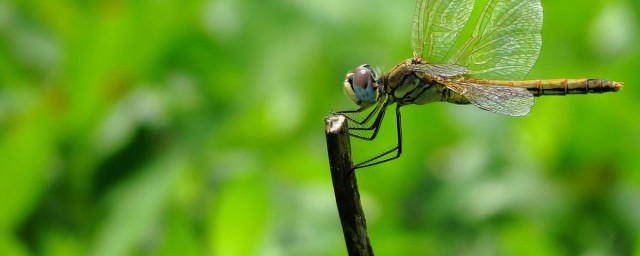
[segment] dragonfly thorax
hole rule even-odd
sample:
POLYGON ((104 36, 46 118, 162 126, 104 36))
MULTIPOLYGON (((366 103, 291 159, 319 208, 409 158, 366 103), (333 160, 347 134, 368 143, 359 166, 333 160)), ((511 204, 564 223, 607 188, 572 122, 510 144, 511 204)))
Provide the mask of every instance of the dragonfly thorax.
POLYGON ((367 64, 359 65, 352 73, 347 74, 343 85, 345 93, 357 104, 363 107, 366 107, 372 105, 378 101, 379 95, 379 81, 377 80, 377 76, 374 70, 367 64))

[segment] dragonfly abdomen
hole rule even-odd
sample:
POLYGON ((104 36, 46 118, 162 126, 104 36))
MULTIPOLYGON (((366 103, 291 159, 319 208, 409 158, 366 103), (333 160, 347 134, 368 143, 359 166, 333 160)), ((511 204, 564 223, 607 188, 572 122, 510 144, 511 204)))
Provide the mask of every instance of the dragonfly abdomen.
POLYGON ((601 79, 550 79, 548 80, 531 80, 519 81, 497 80, 477 80, 474 82, 481 84, 489 84, 511 86, 525 88, 535 96, 552 95, 582 94, 595 93, 615 92, 620 90, 623 86, 623 83, 601 79))
POLYGON ((554 79, 552 80, 539 80, 531 81, 534 83, 527 83, 528 81, 522 81, 522 86, 531 92, 534 96, 551 95, 583 94, 594 93, 601 93, 618 91, 622 86, 622 84, 614 81, 599 79, 554 79))

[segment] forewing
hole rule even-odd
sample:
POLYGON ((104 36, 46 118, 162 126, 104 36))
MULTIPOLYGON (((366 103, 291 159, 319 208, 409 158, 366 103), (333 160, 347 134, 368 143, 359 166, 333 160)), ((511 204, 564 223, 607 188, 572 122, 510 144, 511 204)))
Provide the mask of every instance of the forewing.
POLYGON ((467 74, 469 72, 468 68, 459 65, 451 64, 413 64, 406 67, 410 70, 417 72, 430 74, 440 76, 446 78, 454 77, 455 76, 467 74))
POLYGON ((412 31, 412 42, 413 54, 415 59, 422 58, 429 62, 434 63, 442 62, 443 59, 448 53, 458 36, 460 31, 467 22, 473 9, 474 0, 417 0, 412 31))
POLYGON ((444 84, 450 89, 462 95, 474 105, 484 110, 500 114, 512 116, 524 116, 529 113, 534 103, 534 96, 524 88, 507 86, 469 83, 464 82, 460 83, 450 82, 444 84))
POLYGON ((471 37, 466 42, 458 52, 455 59, 451 62, 468 67, 472 76, 479 78, 496 78, 521 80, 528 74, 538 57, 542 43, 541 34, 543 17, 540 0, 489 0, 483 11, 471 37))

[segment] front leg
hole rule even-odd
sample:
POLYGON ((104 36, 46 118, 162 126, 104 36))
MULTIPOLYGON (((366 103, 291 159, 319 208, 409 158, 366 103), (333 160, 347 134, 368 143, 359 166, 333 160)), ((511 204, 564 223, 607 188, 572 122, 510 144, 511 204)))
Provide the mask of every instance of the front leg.
POLYGON ((359 113, 363 112, 370 106, 362 107, 361 107, 355 110, 351 110, 332 112, 330 113, 333 114, 342 115, 350 121, 359 125, 363 125, 369 121, 380 108, 383 104, 385 101, 380 99, 372 111, 362 120, 356 120, 356 119, 349 116, 349 114, 359 113))

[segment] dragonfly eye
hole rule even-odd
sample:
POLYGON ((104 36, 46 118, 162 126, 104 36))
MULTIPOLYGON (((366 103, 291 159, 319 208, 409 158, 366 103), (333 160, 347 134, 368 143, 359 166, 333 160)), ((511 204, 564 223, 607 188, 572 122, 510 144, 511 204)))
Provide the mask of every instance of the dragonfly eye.
POLYGON ((344 84, 344 89, 346 94, 356 103, 361 106, 366 106, 374 104, 378 100, 377 90, 378 84, 375 78, 376 76, 374 72, 369 65, 365 64, 356 68, 354 72, 347 74, 344 84))

